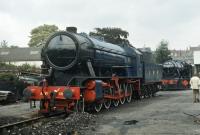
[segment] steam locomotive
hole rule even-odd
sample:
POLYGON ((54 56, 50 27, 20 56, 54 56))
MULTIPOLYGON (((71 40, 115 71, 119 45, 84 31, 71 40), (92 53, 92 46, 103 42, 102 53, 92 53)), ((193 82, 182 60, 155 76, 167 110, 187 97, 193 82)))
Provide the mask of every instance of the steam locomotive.
POLYGON ((170 60, 163 63, 163 79, 162 81, 163 85, 163 89, 165 90, 169 90, 188 89, 190 86, 189 82, 192 75, 192 65, 185 62, 186 61, 176 60, 170 60))
POLYGON ((109 109, 112 106, 116 107, 126 102, 130 102, 135 98, 139 99, 154 96, 157 91, 161 88, 162 66, 156 64, 151 60, 149 59, 151 54, 144 50, 139 50, 130 45, 124 44, 120 45, 112 44, 84 34, 78 34, 76 27, 68 27, 66 31, 60 31, 55 33, 49 37, 42 51, 41 55, 43 63, 42 66, 42 72, 45 76, 40 86, 29 86, 24 91, 24 96, 30 100, 32 105, 35 101, 40 101, 40 112, 45 113, 49 113, 56 110, 63 110, 67 112, 74 111, 82 112, 86 110, 92 110, 98 112, 103 108, 109 109))

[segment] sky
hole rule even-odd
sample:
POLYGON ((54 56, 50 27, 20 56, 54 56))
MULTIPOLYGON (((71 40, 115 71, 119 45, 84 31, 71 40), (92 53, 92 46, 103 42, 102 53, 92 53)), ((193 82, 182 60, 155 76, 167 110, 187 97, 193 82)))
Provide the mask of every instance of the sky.
POLYGON ((45 24, 54 24, 62 30, 65 30, 66 26, 75 26, 78 28, 78 32, 86 32, 93 31, 97 27, 118 27, 129 32, 129 40, 132 44, 134 46, 138 48, 144 47, 150 47, 155 50, 161 40, 167 40, 169 43, 169 49, 185 49, 191 46, 196 46, 200 45, 200 0, 0 0, 0 41, 5 40, 11 45, 16 45, 22 47, 27 47, 30 39, 30 31, 37 26, 45 24))

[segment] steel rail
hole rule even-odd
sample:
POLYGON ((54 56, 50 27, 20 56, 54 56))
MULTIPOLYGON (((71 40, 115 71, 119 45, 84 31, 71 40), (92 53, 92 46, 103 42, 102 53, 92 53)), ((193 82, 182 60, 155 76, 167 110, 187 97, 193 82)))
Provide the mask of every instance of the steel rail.
POLYGON ((45 118, 44 116, 40 116, 40 117, 31 118, 31 119, 24 120, 17 122, 4 125, 0 126, 0 134, 2 130, 3 131, 5 128, 7 130, 11 129, 16 126, 19 126, 24 124, 28 124, 29 123, 34 122, 40 119, 45 118))
POLYGON ((23 125, 32 123, 37 121, 41 119, 47 118, 60 115, 65 113, 63 112, 59 113, 53 114, 46 116, 40 116, 24 120, 13 123, 7 124, 0 126, 0 132, 1 134, 4 130, 8 130, 11 129, 15 127, 23 126, 23 125))

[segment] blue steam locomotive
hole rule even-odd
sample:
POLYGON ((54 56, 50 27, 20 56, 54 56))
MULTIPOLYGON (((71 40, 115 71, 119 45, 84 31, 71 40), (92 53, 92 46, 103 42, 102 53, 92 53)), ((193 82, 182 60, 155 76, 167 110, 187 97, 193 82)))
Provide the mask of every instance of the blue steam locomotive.
POLYGON ((142 98, 154 96, 157 91, 161 88, 162 66, 154 63, 152 59, 151 60, 152 55, 150 52, 143 49, 137 49, 128 44, 117 45, 105 42, 85 34, 78 34, 74 28, 68 28, 67 31, 62 31, 54 33, 47 41, 41 53, 43 63, 42 66, 42 71, 44 74, 48 74, 41 85, 42 86, 33 86, 27 87, 24 92, 25 96, 32 101, 38 100, 41 102, 40 107, 40 112, 50 112, 53 110, 59 110, 61 109, 66 111, 70 110, 83 111, 86 109, 91 109, 98 112, 103 108, 109 109, 112 105, 116 107, 120 104, 124 104, 126 102, 130 102, 134 98, 142 98))

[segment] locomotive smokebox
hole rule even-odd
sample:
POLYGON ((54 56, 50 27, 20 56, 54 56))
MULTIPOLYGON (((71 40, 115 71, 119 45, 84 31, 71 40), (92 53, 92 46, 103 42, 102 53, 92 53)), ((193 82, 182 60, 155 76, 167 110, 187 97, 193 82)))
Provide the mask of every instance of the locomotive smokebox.
POLYGON ((71 33, 70 33, 62 31, 60 32, 58 32, 49 37, 44 48, 44 50, 45 56, 49 65, 58 70, 66 70, 74 66, 77 62, 78 57, 79 53, 79 44, 75 36, 71 33))
POLYGON ((69 32, 73 33, 77 33, 77 28, 75 27, 66 27, 66 31, 69 32))

